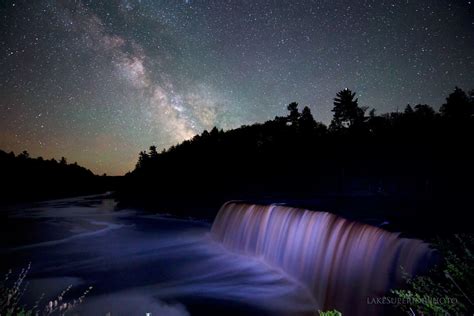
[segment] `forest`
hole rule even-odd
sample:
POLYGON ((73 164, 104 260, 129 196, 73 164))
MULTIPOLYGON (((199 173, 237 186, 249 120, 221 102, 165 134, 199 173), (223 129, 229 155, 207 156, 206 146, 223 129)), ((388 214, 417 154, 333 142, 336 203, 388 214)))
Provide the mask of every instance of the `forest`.
POLYGON ((32 158, 26 150, 16 155, 12 152, 8 153, 4 151, 0 150, 0 170, 2 185, 2 198, 0 198, 0 204, 8 204, 28 202, 49 199, 97 193, 101 193, 111 187, 111 183, 115 179, 107 177, 95 176, 90 170, 78 165, 76 162, 70 164, 63 156, 59 161, 55 159, 45 159, 42 157, 32 158))
POLYGON ((103 192, 113 190, 121 208, 131 206, 182 216, 213 218, 221 205, 228 200, 244 200, 259 203, 287 203, 292 205, 340 213, 349 218, 353 214, 377 217, 383 209, 383 216, 390 218, 394 228, 424 234, 423 229, 449 231, 449 228, 467 230, 469 225, 463 219, 469 215, 467 209, 471 202, 474 154, 471 148, 474 134, 474 89, 467 93, 457 86, 438 110, 427 104, 407 105, 403 111, 379 114, 360 104, 355 93, 348 89, 340 90, 334 99, 333 118, 328 126, 316 120, 308 106, 301 109, 295 101, 287 106, 288 114, 268 121, 224 131, 215 127, 158 153, 156 146, 150 146, 149 150, 140 152, 135 169, 122 177, 96 176, 89 170, 75 163, 69 164, 64 157, 58 161, 54 159, 33 158, 25 151, 17 155, 0 151, 0 170, 4 186, 2 203, 21 202, 103 192), (432 225, 427 227, 419 224, 428 219, 432 225))
POLYGON ((427 104, 407 105, 403 111, 379 114, 359 104, 356 93, 348 89, 340 90, 334 99, 333 118, 329 126, 315 120, 309 108, 305 106, 301 111, 295 102, 288 105, 288 116, 278 116, 269 121, 226 131, 214 128, 161 152, 154 146, 140 153, 135 169, 126 175, 117 195, 122 205, 135 205, 183 215, 212 217, 222 203, 228 200, 241 200, 283 202, 309 207, 343 211, 349 207, 366 211, 384 209, 385 214, 396 213, 395 217, 416 216, 415 225, 429 213, 431 222, 449 227, 445 215, 447 208, 458 229, 471 193, 474 155, 471 148, 474 134, 474 90, 467 93, 457 86, 438 110, 427 104))

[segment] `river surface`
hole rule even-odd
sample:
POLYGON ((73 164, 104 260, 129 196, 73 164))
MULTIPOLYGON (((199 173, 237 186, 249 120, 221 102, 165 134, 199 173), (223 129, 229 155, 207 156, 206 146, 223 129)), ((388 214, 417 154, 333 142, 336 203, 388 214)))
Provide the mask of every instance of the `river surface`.
POLYGON ((114 201, 106 196, 90 196, 50 201, 27 206, 12 207, 1 210, 0 235, 0 271, 3 275, 11 268, 14 273, 31 264, 31 269, 28 275, 28 286, 24 296, 24 302, 31 304, 44 293, 43 303, 53 299, 71 284, 70 297, 79 297, 89 286, 93 287, 85 300, 71 311, 73 315, 138 315, 222 315, 291 315, 314 314, 315 303, 305 288, 281 272, 266 265, 257 258, 250 258, 229 252, 211 238, 209 233, 212 223, 189 219, 185 220, 162 215, 155 215, 132 209, 116 210, 114 201))

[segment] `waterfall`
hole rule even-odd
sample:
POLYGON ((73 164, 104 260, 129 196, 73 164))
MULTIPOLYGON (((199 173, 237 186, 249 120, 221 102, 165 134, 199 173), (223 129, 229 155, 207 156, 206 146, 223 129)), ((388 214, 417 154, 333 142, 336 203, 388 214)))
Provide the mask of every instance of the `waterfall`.
POLYGON ((277 205, 257 205, 235 202, 228 202, 222 206, 212 226, 211 235, 213 239, 221 243, 229 250, 261 259, 265 263, 281 271, 306 287, 320 306, 315 306, 315 310, 336 308, 347 315, 378 314, 383 306, 377 306, 367 298, 382 297, 392 287, 401 283, 403 271, 412 276, 429 262, 432 252, 429 245, 419 240, 402 238, 397 234, 375 227, 348 220, 326 212, 317 212, 277 205))

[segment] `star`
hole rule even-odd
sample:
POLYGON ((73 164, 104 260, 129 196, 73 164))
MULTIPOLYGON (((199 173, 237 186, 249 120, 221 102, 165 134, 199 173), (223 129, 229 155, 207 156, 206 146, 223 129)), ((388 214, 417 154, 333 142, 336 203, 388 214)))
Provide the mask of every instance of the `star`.
POLYGON ((316 120, 328 124, 332 116, 332 101, 337 91, 347 86, 360 94, 359 104, 373 108, 379 113, 392 111, 409 103, 422 102, 438 108, 455 85, 471 90, 474 86, 474 77, 466 75, 474 72, 472 2, 447 1, 434 3, 428 0, 397 2, 354 1, 349 4, 325 1, 297 0, 287 3, 265 0, 249 2, 211 0, 204 2, 185 1, 161 3, 151 0, 107 2, 65 0, 56 2, 11 1, 1 7, 0 84, 0 149, 18 152, 27 149, 32 155, 48 158, 64 156, 101 174, 120 175, 134 168, 138 152, 155 144, 160 151, 216 126, 225 130, 264 121, 285 113, 287 104, 293 101, 309 105, 316 120))

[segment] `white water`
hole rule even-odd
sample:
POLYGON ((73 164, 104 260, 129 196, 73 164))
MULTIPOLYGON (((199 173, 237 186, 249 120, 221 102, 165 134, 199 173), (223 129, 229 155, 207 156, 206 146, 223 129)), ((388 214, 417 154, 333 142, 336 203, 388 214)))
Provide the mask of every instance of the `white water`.
POLYGON ((337 309, 348 315, 362 315, 378 313, 381 307, 367 304, 367 297, 379 297, 385 294, 389 288, 400 283, 402 276, 402 268, 409 274, 414 274, 428 262, 432 254, 429 245, 419 240, 400 238, 399 234, 388 232, 378 228, 346 220, 330 213, 316 212, 282 206, 272 205, 266 206, 229 202, 222 207, 217 216, 212 227, 212 237, 230 250, 261 260, 304 285, 312 295, 319 309, 337 309))
POLYGON ((5 222, 0 222, 0 233, 5 232, 8 227, 15 226, 0 244, 0 273, 12 268, 15 272, 31 263, 30 285, 25 297, 29 299, 30 307, 44 292, 46 301, 55 297, 71 283, 75 292, 71 297, 77 297, 89 286, 94 286, 85 301, 74 310, 73 315, 103 316, 110 312, 113 316, 144 315, 148 312, 154 316, 221 315, 313 315, 316 305, 307 289, 266 265, 256 258, 250 258, 230 252, 209 237, 210 224, 191 220, 181 220, 130 210, 115 211, 107 206, 110 201, 98 196, 41 203, 32 208, 10 210, 5 222))
POLYGON ((281 206, 260 206, 230 203, 222 207, 211 229, 210 224, 196 221, 175 219, 141 213, 135 210, 114 211, 110 201, 101 197, 89 197, 42 203, 35 207, 12 210, 0 225, 0 233, 13 225, 15 229, 5 235, 6 239, 0 242, 1 270, 24 268, 31 261, 30 288, 27 294, 34 301, 44 292, 48 300, 58 294, 70 283, 79 292, 91 285, 95 287, 84 302, 73 312, 82 315, 104 315, 110 311, 113 315, 144 315, 147 311, 155 315, 265 315, 314 315, 317 309, 336 307, 347 315, 366 315, 381 312, 366 304, 365 295, 382 295, 386 289, 399 278, 398 265, 403 264, 408 272, 415 271, 419 262, 430 253, 427 245, 419 241, 400 238, 396 235, 370 226, 350 222, 327 213, 308 212, 281 206))

